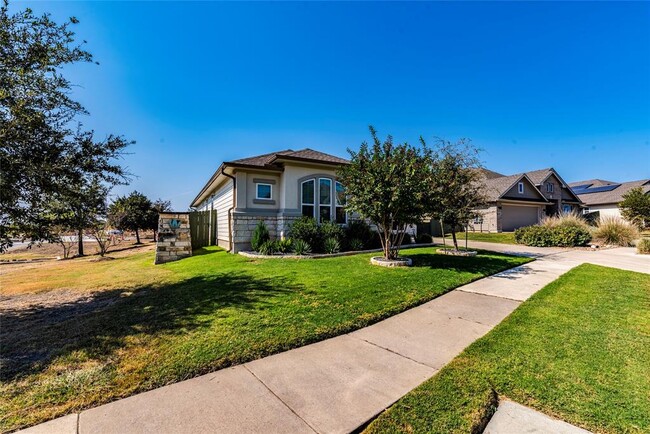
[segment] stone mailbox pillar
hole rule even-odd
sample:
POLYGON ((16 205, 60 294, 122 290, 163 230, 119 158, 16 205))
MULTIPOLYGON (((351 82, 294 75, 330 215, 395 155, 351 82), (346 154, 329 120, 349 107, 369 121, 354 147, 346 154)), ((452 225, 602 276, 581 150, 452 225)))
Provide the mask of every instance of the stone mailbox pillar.
POLYGON ((191 256, 192 252, 191 241, 189 213, 164 212, 159 214, 158 235, 156 249, 155 264, 164 263, 174 261, 191 256))

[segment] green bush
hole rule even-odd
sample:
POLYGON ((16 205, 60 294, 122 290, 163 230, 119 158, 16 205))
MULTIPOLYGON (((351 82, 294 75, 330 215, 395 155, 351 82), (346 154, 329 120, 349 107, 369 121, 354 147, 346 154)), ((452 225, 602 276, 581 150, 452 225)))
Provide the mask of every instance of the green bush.
POLYGON ((264 243, 270 240, 270 235, 268 230, 264 222, 260 220, 254 231, 252 235, 251 242, 251 246, 253 251, 258 251, 264 243))
POLYGON ((278 240, 277 243, 277 248, 280 253, 286 253, 292 250, 293 241, 289 238, 284 238, 286 239, 278 240))
MULTIPOLYGON (((370 248, 373 241, 374 235, 376 232, 372 230, 370 226, 363 220, 354 220, 349 222, 345 230, 345 236, 347 240, 358 240, 362 243, 364 248, 370 248)), ((356 248, 351 250, 357 250, 356 248)))
POLYGON ((345 235, 344 231, 340 225, 332 221, 328 221, 321 224, 319 228, 321 237, 321 239, 326 240, 329 238, 335 238, 339 243, 343 241, 345 235))
POLYGON ((553 246, 552 245, 551 229, 549 227, 536 225, 534 226, 529 226, 520 228, 515 230, 515 242, 519 244, 523 244, 528 246, 543 247, 553 246))
POLYGON ((278 250, 278 248, 277 241, 273 240, 267 240, 260 246, 258 251, 260 254, 267 255, 271 255, 275 254, 278 250))
POLYGON ((650 238, 643 238, 638 242, 637 247, 637 253, 642 254, 650 254, 650 238))
POLYGON ((575 227, 568 226, 564 227, 551 228, 551 236, 554 246, 565 247, 584 246, 591 241, 591 235, 590 231, 580 227, 575 227))
POLYGON ((303 240, 299 239, 295 239, 293 242, 293 252, 297 255, 306 255, 310 253, 311 253, 311 248, 309 244, 303 240))
POLYGON ((416 238, 416 243, 421 244, 428 243, 432 243, 433 241, 432 237, 430 234, 426 233, 418 233, 417 237, 416 238))
POLYGON ((364 244, 361 240, 357 238, 353 238, 348 241, 348 245, 350 250, 353 251, 359 251, 364 250, 364 244))
POLYGON ((290 228, 289 235, 294 241, 303 241, 316 251, 319 251, 322 244, 322 237, 320 229, 315 219, 308 217, 301 217, 292 223, 290 228))
POLYGON ((336 238, 330 237, 325 240, 324 245, 324 249, 326 253, 330 254, 334 253, 338 253, 340 250, 340 243, 336 238))
POLYGON ((567 214, 561 214, 557 216, 545 218, 540 225, 529 226, 515 230, 515 241, 520 244, 538 247, 570 247, 586 245, 591 239, 591 233, 590 228, 586 221, 580 216, 576 214, 571 213, 567 214))
POLYGON ((638 229, 632 224, 619 218, 611 217, 604 217, 599 221, 598 226, 594 234, 594 238, 605 245, 628 246, 632 246, 634 241, 639 237, 638 229))

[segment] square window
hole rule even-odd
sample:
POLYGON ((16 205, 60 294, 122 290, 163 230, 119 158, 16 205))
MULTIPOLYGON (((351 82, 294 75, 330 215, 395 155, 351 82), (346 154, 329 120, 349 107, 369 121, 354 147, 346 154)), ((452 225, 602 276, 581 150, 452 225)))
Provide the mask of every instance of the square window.
POLYGON ((347 214, 344 207, 336 207, 336 223, 341 224, 346 224, 347 222, 347 214))
POLYGON ((265 199, 270 200, 272 197, 272 188, 271 184, 260 183, 256 183, 256 199, 265 199))

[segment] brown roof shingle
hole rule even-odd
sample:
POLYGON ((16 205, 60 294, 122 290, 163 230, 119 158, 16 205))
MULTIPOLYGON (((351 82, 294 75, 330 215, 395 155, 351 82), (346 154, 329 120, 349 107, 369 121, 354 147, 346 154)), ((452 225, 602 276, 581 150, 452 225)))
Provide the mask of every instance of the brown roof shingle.
MULTIPOLYGON (((591 192, 577 193, 578 197, 588 206, 607 204, 619 204, 623 199, 623 195, 635 188, 641 187, 644 193, 650 193, 650 179, 641 179, 643 180, 632 181, 621 183, 615 188, 609 191, 589 193, 591 192)), ((583 182, 576 185, 584 185, 590 182, 583 182)), ((594 185, 594 187, 603 186, 601 185, 594 185)), ((612 184, 604 184, 607 185, 614 185, 612 184)))
POLYGON ((264 167, 276 165, 276 160, 286 159, 302 161, 312 161, 321 162, 329 164, 346 164, 350 162, 345 159, 329 154, 307 148, 296 151, 289 149, 256 156, 239 159, 224 163, 226 164, 264 167))

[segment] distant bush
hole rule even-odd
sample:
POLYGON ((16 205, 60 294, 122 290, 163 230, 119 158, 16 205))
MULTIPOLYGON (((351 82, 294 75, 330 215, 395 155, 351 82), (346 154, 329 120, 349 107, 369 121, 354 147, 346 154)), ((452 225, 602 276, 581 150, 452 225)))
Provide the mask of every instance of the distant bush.
POLYGON ((286 239, 278 240, 277 243, 277 248, 278 252, 282 253, 286 253, 291 251, 293 245, 293 241, 289 238, 284 238, 286 239))
POLYGON ((301 217, 293 222, 289 231, 289 235, 294 241, 303 241, 316 251, 320 250, 322 243, 322 237, 320 229, 315 219, 308 217, 301 217))
POLYGON ((324 243, 324 247, 325 253, 330 253, 328 254, 337 253, 340 251, 340 244, 338 240, 335 238, 331 237, 326 239, 324 243))
POLYGON ((295 239, 293 242, 293 252, 297 255, 306 255, 312 252, 311 247, 308 243, 303 240, 299 239, 295 239))
POLYGON ((258 251, 260 254, 267 255, 271 255, 275 254, 278 250, 278 246, 277 241, 273 240, 267 240, 259 247, 258 251))
POLYGON ((552 246, 551 229, 545 226, 533 225, 535 226, 529 226, 516 229, 514 234, 516 243, 529 246, 544 247, 552 246))
POLYGON ((642 254, 650 254, 650 238, 643 238, 638 242, 637 247, 637 253, 642 254))
POLYGON ((515 232, 515 241, 520 244, 538 247, 570 247, 586 245, 591 239, 591 231, 589 226, 585 220, 577 214, 571 213, 565 213, 557 216, 545 218, 539 225, 530 226, 517 229, 515 232))
POLYGON ((431 243, 433 242, 432 237, 430 234, 426 233, 418 233, 416 239, 417 244, 431 243))
POLYGON ((264 243, 270 240, 270 235, 268 230, 264 222, 260 220, 258 224, 255 228, 251 240, 251 247, 253 251, 258 251, 264 243))
POLYGON ((605 245, 628 246, 632 246, 634 241, 640 236, 637 227, 627 221, 614 217, 604 217, 599 220, 598 226, 594 233, 594 238, 605 245))

